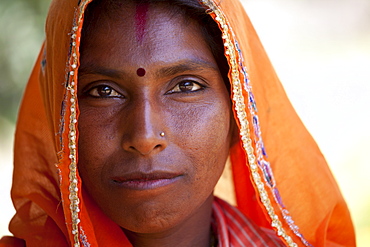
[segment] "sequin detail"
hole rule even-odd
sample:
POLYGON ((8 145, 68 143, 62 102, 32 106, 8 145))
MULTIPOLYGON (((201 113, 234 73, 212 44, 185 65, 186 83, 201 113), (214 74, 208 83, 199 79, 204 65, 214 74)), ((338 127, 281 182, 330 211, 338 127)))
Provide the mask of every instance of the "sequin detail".
POLYGON ((79 53, 80 37, 82 28, 84 12, 87 6, 92 0, 88 0, 84 1, 79 1, 79 5, 76 9, 75 15, 72 28, 70 35, 71 36, 70 47, 68 57, 69 57, 67 71, 65 87, 66 87, 66 92, 64 102, 65 108, 62 113, 65 117, 64 121, 68 124, 66 130, 68 130, 68 147, 64 147, 69 153, 69 191, 68 200, 69 198, 69 206, 71 217, 70 227, 73 240, 73 245, 74 247, 84 246, 90 246, 84 233, 79 226, 81 221, 79 216, 80 212, 81 185, 79 181, 77 169, 77 148, 78 142, 77 135, 77 126, 79 110, 78 110, 77 87, 78 72, 79 62, 79 53))
POLYGON ((90 243, 89 243, 86 235, 83 229, 82 228, 81 226, 80 229, 80 238, 81 242, 84 247, 91 247, 90 243))
POLYGON ((269 216, 271 221, 271 225, 279 236, 285 241, 288 246, 293 247, 298 246, 289 234, 284 228, 283 224, 271 202, 270 197, 274 199, 283 218, 295 235, 299 237, 303 244, 307 246, 311 246, 299 231, 299 229, 294 223, 288 211, 284 206, 281 199, 268 161, 265 147, 262 138, 257 112, 257 107, 252 90, 246 68, 244 65, 243 56, 238 43, 232 30, 225 16, 221 10, 212 0, 201 0, 207 11, 218 24, 222 32, 222 38, 224 43, 225 53, 228 60, 230 68, 229 76, 232 88, 234 106, 240 126, 240 134, 244 149, 247 154, 248 163, 252 177, 252 181, 257 188, 260 200, 269 216), (243 89, 247 94, 247 101, 243 94, 243 89), (252 121, 248 120, 247 110, 252 121), (252 146, 255 142, 255 148, 252 146))

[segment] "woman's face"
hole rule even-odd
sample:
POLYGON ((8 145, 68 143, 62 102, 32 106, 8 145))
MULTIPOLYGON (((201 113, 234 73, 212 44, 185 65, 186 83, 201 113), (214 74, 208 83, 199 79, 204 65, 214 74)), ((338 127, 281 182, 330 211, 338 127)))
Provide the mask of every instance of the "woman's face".
POLYGON ((106 215, 122 227, 130 231, 141 233, 157 232, 173 228, 202 214, 211 210, 212 192, 223 170, 228 153, 231 137, 231 108, 228 92, 218 69, 217 64, 197 25, 191 21, 187 22, 181 17, 169 14, 165 7, 139 5, 120 11, 113 17, 102 16, 95 24, 90 24, 92 32, 82 39, 81 63, 79 74, 79 171, 86 189, 106 215))

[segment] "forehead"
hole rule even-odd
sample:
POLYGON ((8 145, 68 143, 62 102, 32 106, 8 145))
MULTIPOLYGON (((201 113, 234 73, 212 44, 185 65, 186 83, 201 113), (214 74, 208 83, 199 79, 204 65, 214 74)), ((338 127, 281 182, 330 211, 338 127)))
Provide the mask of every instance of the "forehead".
POLYGON ((163 4, 135 4, 131 2, 117 6, 119 7, 110 12, 109 10, 115 6, 99 8, 95 6, 89 10, 84 25, 84 31, 82 37, 82 59, 87 58, 83 51, 88 49, 90 58, 95 60, 97 56, 110 56, 115 59, 119 60, 118 53, 122 59, 121 63, 145 64, 149 60, 154 58, 157 60, 163 59, 167 60, 185 56, 189 51, 200 50, 199 54, 205 54, 213 59, 213 57, 208 46, 196 21, 186 18, 177 11, 163 4))
POLYGON ((102 0, 102 1, 96 0, 98 1, 93 1, 89 4, 85 13, 84 30, 88 35, 92 29, 96 29, 104 26, 109 29, 113 25, 117 24, 127 28, 136 26, 137 25, 144 25, 149 19, 153 20, 157 19, 151 17, 161 14, 162 22, 172 22, 181 20, 184 21, 190 19, 185 17, 185 11, 177 5, 169 3, 164 3, 160 1, 150 3, 137 1, 102 0))

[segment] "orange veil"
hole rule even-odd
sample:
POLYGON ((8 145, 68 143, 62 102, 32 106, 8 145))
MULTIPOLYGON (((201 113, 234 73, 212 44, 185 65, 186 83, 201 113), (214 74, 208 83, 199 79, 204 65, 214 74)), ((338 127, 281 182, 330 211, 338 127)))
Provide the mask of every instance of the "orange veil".
MULTIPOLYGON (((238 208, 260 226, 272 229, 289 246, 355 246, 353 227, 346 204, 332 175, 319 149, 293 109, 252 26, 241 4, 236 0, 225 0, 221 1, 203 0, 202 4, 221 29, 225 46, 225 52, 230 68, 229 75, 234 112, 240 131, 240 142, 230 149, 233 184, 238 208)), ((10 224, 10 230, 16 238, 6 237, 0 241, 0 246, 24 246, 23 239, 28 246, 131 246, 120 228, 100 211, 85 193, 77 170, 78 158, 78 100, 76 95, 79 61, 79 47, 84 11, 91 0, 53 0, 46 24, 46 39, 27 86, 19 114, 16 132, 12 197, 16 213, 10 224)))

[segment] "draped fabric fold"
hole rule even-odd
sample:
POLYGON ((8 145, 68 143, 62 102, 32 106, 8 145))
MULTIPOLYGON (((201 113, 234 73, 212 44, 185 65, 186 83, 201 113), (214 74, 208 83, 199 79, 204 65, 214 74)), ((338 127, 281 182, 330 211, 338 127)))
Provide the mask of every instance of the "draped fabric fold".
MULTIPOLYGON (((234 115, 240 131, 240 141, 230 149, 230 154, 237 207, 253 223, 278 237, 288 246, 355 246, 353 226, 346 204, 324 158, 316 144, 293 109, 251 23, 240 2, 236 0, 213 1, 205 0, 200 2, 220 27, 230 69, 229 76, 234 115)), ((131 246, 122 230, 106 216, 100 210, 84 191, 78 172, 78 100, 76 94, 78 81, 79 47, 84 11, 91 0, 54 0, 51 5, 46 25, 46 39, 28 83, 23 99, 16 128, 12 198, 16 211, 9 227, 15 238, 5 237, 0 242, 0 246, 23 246, 25 240, 26 246, 131 246)), ((228 207, 223 201, 216 199, 216 203, 228 207)))

